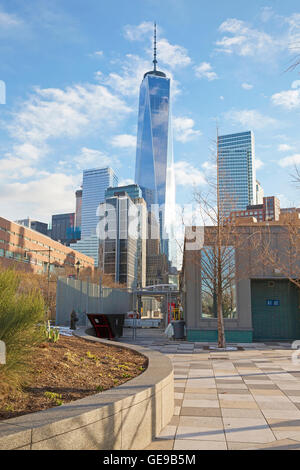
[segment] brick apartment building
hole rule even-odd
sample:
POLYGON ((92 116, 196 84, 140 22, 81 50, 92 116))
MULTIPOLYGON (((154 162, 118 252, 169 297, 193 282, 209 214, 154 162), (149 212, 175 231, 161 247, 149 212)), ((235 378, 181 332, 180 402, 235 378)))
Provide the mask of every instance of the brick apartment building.
POLYGON ((278 198, 274 196, 263 197, 263 204, 251 205, 247 206, 247 210, 242 210, 232 211, 230 214, 230 219, 233 220, 236 218, 243 218, 254 217, 258 222, 267 221, 278 221, 281 211, 286 210, 280 208, 280 202, 278 198))
POLYGON ((49 237, 31 229, 0 217, 0 263, 5 266, 12 266, 17 264, 26 270, 41 274, 47 271, 50 260, 50 272, 58 268, 65 268, 65 272, 69 274, 76 274, 77 267, 88 269, 92 272, 94 268, 94 259, 85 255, 58 242, 53 240, 49 237))

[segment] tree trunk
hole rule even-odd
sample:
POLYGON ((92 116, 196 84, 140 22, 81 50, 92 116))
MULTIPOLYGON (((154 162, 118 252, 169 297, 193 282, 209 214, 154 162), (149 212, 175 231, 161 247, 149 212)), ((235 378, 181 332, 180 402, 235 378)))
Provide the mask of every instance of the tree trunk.
POLYGON ((225 339, 224 322, 222 304, 222 273, 221 254, 221 250, 219 246, 218 253, 218 272, 217 293, 217 303, 218 325, 218 347, 221 348, 225 348, 225 339))

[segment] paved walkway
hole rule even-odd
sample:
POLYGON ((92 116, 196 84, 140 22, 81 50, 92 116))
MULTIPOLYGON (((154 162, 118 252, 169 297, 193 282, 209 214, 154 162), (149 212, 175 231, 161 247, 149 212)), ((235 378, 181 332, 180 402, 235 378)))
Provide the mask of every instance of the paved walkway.
POLYGON ((173 363, 175 376, 175 411, 171 422, 147 449, 168 450, 192 450, 217 449, 221 450, 258 449, 300 449, 300 365, 293 365, 291 345, 286 343, 258 344, 240 344, 234 345, 245 350, 220 352, 209 350, 209 343, 193 343, 169 341, 160 330, 138 330, 136 340, 132 341, 132 330, 126 330, 123 342, 138 343, 168 355, 173 363))

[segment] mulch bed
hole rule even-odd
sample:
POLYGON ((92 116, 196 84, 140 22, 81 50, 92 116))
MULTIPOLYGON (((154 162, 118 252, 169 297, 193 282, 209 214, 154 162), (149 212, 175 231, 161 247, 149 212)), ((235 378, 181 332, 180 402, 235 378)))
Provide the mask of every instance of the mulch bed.
POLYGON ((35 349, 32 361, 32 372, 26 385, 21 392, 16 392, 0 400, 0 420, 7 419, 57 406, 118 386, 142 373, 147 368, 147 360, 144 356, 129 350, 99 343, 92 343, 76 337, 61 336, 57 343, 44 343, 35 349))

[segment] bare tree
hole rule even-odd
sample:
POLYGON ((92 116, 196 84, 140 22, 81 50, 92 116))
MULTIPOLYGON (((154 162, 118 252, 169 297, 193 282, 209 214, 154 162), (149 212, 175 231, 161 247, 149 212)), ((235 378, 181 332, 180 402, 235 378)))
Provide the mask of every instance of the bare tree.
POLYGON ((215 145, 216 149, 213 156, 212 161, 213 174, 207 178, 207 185, 208 191, 195 193, 195 199, 198 205, 200 211, 204 229, 204 245, 201 251, 201 256, 199 261, 201 273, 202 293, 202 314, 210 316, 216 315, 218 328, 218 347, 225 348, 226 344, 225 338, 224 317, 230 317, 234 316, 236 312, 235 305, 235 286, 236 280, 235 257, 235 250, 240 241, 237 235, 235 219, 228 216, 228 207, 234 207, 234 202, 233 197, 225 193, 227 189, 221 188, 221 178, 225 172, 219 150, 219 136, 217 131, 217 139, 215 145))

